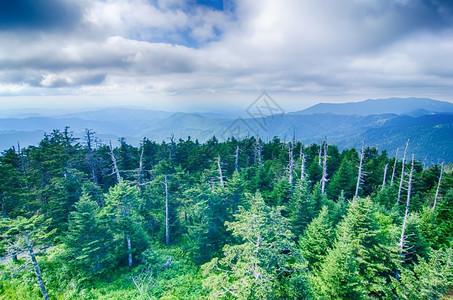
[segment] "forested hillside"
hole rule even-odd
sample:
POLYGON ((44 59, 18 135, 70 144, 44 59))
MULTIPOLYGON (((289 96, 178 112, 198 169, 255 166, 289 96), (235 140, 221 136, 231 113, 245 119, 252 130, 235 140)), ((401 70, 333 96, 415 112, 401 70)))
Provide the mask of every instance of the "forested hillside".
POLYGON ((215 136, 203 144, 189 138, 158 143, 144 138, 138 148, 121 139, 118 147, 98 143, 95 133, 87 130, 84 139, 75 139, 69 129, 46 135, 39 145, 23 149, 11 148, 0 155, 0 196, 2 215, 0 221, 0 299, 356 299, 439 299, 453 291, 453 179, 452 165, 432 165, 425 169, 422 157, 413 157, 410 142, 399 141, 401 149, 396 157, 369 147, 339 151, 338 147, 327 143, 304 145, 297 141, 283 141, 275 138, 267 143, 253 137, 239 140, 233 138, 221 143, 215 136))

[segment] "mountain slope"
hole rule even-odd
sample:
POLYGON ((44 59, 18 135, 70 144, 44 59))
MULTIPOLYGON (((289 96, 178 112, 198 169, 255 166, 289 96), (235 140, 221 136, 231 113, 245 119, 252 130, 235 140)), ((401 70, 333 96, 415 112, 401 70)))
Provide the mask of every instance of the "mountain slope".
POLYGON ((427 158, 429 162, 438 162, 442 160, 453 163, 453 125, 453 114, 434 114, 428 110, 439 109, 448 110, 452 104, 433 100, 416 100, 410 99, 397 100, 370 100, 353 104, 356 108, 351 108, 350 103, 334 105, 341 108, 338 114, 328 113, 290 113, 265 119, 264 128, 253 119, 240 119, 225 117, 220 114, 174 113, 133 110, 110 109, 78 114, 64 115, 56 117, 18 118, 0 119, 0 151, 20 143, 22 147, 35 144, 42 139, 44 132, 50 132, 54 129, 63 130, 65 126, 69 126, 75 137, 83 138, 85 129, 94 130, 103 143, 114 142, 123 136, 127 142, 136 145, 144 137, 160 142, 171 137, 185 139, 189 136, 203 143, 214 135, 220 139, 227 138, 232 134, 237 138, 243 138, 247 136, 258 135, 266 141, 276 136, 288 142, 295 134, 297 139, 306 144, 318 143, 325 139, 331 144, 335 144, 341 149, 361 146, 362 142, 393 154, 397 148, 402 147, 407 139, 411 139, 410 150, 420 160, 427 158), (410 109, 417 109, 412 111, 414 116, 393 114, 360 115, 360 111, 383 101, 385 104, 381 111, 390 110, 389 105, 395 102, 392 112, 402 112, 406 106, 399 104, 414 101, 410 109), (244 125, 240 136, 229 130, 237 124, 244 125), (356 114, 345 114, 345 107, 356 114))
POLYGON ((453 113, 453 103, 425 98, 389 98, 387 99, 381 99, 373 100, 369 99, 361 102, 335 103, 320 103, 301 111, 294 113, 295 114, 305 114, 328 113, 343 115, 358 115, 365 116, 369 115, 386 114, 411 115, 418 115, 436 113, 453 113))

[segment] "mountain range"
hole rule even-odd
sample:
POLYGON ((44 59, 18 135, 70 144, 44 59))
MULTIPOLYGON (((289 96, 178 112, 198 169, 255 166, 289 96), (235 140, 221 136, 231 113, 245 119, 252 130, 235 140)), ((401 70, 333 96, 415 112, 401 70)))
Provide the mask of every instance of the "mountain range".
POLYGON ((318 143, 325 139, 331 144, 335 144, 341 149, 361 146, 362 142, 382 150, 386 150, 393 156, 396 149, 404 146, 407 139, 411 139, 409 152, 415 154, 417 159, 430 163, 453 162, 453 103, 424 98, 390 98, 337 104, 329 103, 321 103, 300 111, 273 115, 271 110, 261 118, 254 118, 243 112, 199 113, 174 113, 141 109, 119 108, 107 108, 89 111, 43 116, 36 114, 23 114, 18 117, 0 117, 0 150, 4 150, 19 143, 22 147, 39 143, 45 133, 57 129, 63 130, 68 125, 75 136, 83 139, 85 128, 94 130, 101 142, 116 141, 122 136, 131 144, 138 144, 143 137, 158 141, 168 140, 170 136, 185 139, 189 136, 202 142, 207 140, 214 135, 221 140, 234 136, 240 138, 256 134, 266 141, 276 136, 284 140, 291 140, 294 136, 305 144, 318 143))

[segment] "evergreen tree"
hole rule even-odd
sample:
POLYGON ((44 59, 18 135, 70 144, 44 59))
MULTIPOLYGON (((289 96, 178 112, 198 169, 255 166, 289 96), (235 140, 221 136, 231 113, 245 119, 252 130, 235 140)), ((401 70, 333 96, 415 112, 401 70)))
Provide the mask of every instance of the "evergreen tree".
POLYGON ((4 151, 0 159, 0 195, 1 215, 3 218, 10 217, 14 218, 19 215, 27 215, 26 208, 30 201, 25 174, 21 160, 21 157, 16 152, 14 148, 4 151))
POLYGON ((323 261, 332 242, 333 233, 331 223, 329 219, 328 210, 326 206, 324 206, 319 214, 308 226, 304 232, 299 242, 301 253, 304 258, 307 262, 308 266, 311 270, 319 268, 320 265, 323 261))
POLYGON ((342 160, 339 168, 332 178, 327 188, 327 193, 330 199, 337 199, 340 195, 342 191, 346 199, 352 199, 355 189, 357 178, 357 171, 355 167, 355 162, 351 160, 349 156, 345 156, 342 160))
POLYGON ((399 280, 393 279, 392 282, 398 299, 443 299, 443 297, 453 286, 453 250, 450 246, 449 248, 439 250, 435 250, 431 252, 427 260, 421 258, 419 262, 413 267, 413 270, 407 269, 402 269, 399 280))
POLYGON ((265 204, 261 195, 258 193, 250 199, 251 207, 249 212, 241 206, 234 222, 227 222, 228 229, 240 240, 240 244, 234 245, 225 245, 223 258, 216 258, 203 266, 205 277, 203 283, 212 298, 220 299, 225 298, 254 299, 273 299, 293 297, 302 297, 307 294, 304 285, 296 287, 284 283, 293 282, 304 283, 305 270, 301 264, 301 258, 298 254, 297 248, 292 240, 292 235, 287 225, 287 221, 281 214, 281 208, 271 208, 265 204))
POLYGON ((140 201, 137 188, 126 181, 121 181, 120 183, 111 188, 105 196, 105 205, 102 209, 101 213, 101 217, 106 219, 110 225, 110 230, 112 231, 116 248, 116 257, 120 260, 126 261, 129 266, 133 264, 135 259, 148 247, 148 238, 143 228, 143 220, 139 213, 140 201))
MULTIPOLYGON (((13 259, 21 252, 27 252, 33 266, 34 272, 38 280, 39 287, 44 298, 45 299, 49 299, 48 293, 46 287, 42 274, 41 269, 37 261, 34 247, 40 244, 44 244, 49 241, 50 237, 55 234, 55 230, 49 231, 49 220, 45 220, 43 215, 35 215, 29 218, 25 218, 20 216, 14 219, 8 218, 4 218, 0 219, 0 230, 2 238, 2 247, 7 248, 6 252, 12 255, 13 259)), ((24 269, 23 267, 18 269, 24 269)))
POLYGON ((313 280, 316 292, 319 297, 346 299, 364 299, 368 297, 386 297, 390 292, 387 286, 391 272, 396 269, 398 262, 396 258, 396 248, 392 246, 393 239, 383 232, 376 217, 376 210, 369 198, 357 198, 354 205, 350 205, 346 216, 339 224, 336 230, 336 239, 320 268, 313 280), (344 270, 338 270, 344 264, 344 270))
POLYGON ((103 273, 113 266, 112 256, 113 252, 112 245, 113 237, 105 219, 100 217, 100 207, 85 190, 80 199, 75 205, 75 210, 69 214, 69 223, 67 233, 63 240, 66 247, 65 262, 69 267, 72 274, 84 280, 89 280, 103 273))
POLYGON ((315 216, 315 211, 314 204, 311 198, 311 192, 309 187, 309 183, 305 180, 300 180, 296 183, 294 192, 286 209, 289 211, 289 220, 291 225, 292 231, 295 235, 297 240, 299 238, 306 227, 311 221, 315 216))

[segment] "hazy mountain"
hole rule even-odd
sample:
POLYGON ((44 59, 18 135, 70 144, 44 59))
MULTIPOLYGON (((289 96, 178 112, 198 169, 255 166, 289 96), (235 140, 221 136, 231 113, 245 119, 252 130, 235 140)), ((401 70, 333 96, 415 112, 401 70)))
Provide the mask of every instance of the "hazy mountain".
POLYGON ((380 99, 374 100, 370 99, 360 102, 336 103, 320 103, 301 111, 292 114, 305 114, 328 113, 343 115, 358 115, 365 116, 369 115, 386 114, 411 115, 417 116, 435 113, 453 113, 453 103, 425 98, 390 98, 386 99, 380 99))
POLYGON ((86 120, 93 120, 109 122, 119 121, 138 120, 151 120, 162 119, 168 117, 174 113, 162 111, 156 111, 144 109, 118 108, 106 108, 92 111, 88 111, 78 112, 60 115, 53 117, 60 119, 74 118, 86 120))
POLYGON ((246 136, 258 135, 266 140, 277 136, 284 140, 290 140, 295 133, 297 139, 306 144, 318 143, 326 138, 329 143, 337 145, 341 149, 361 146, 362 140, 368 145, 387 150, 393 155, 397 147, 402 147, 407 139, 411 139, 410 153, 415 153, 419 160, 427 158, 429 162, 437 162, 442 159, 453 163, 453 124, 453 108, 453 104, 429 99, 410 98, 406 99, 393 98, 381 100, 368 100, 358 103, 332 104, 320 104, 301 112, 293 113, 256 120, 247 118, 243 113, 240 120, 234 113, 174 113, 146 110, 113 108, 77 113, 64 114, 52 117, 0 118, 0 149, 6 149, 20 142, 22 147, 36 144, 42 139, 44 132, 50 132, 55 129, 63 130, 67 125, 77 138, 83 138, 85 129, 88 128, 96 132, 96 136, 106 143, 110 140, 114 143, 121 137, 126 138, 127 142, 136 145, 145 137, 160 142, 171 137, 185 139, 189 136, 203 142, 215 135, 220 139, 229 137, 231 128, 239 124, 242 128, 242 136, 235 136, 241 138, 246 136), (435 114, 432 112, 442 110, 448 114, 435 114), (321 113, 307 113, 311 111, 324 111, 321 113), (369 110, 373 111, 371 115, 364 113, 369 110))

